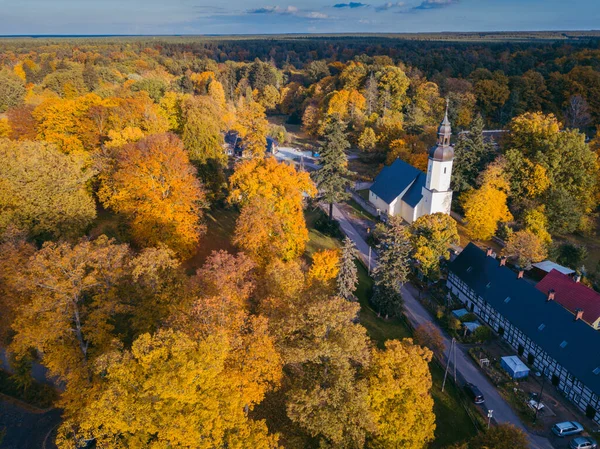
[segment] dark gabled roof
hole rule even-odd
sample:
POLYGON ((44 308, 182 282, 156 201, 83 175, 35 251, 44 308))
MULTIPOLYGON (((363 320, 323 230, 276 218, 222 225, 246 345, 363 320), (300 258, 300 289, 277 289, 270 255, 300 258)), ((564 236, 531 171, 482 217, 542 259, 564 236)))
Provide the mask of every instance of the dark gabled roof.
POLYGON ((484 251, 470 243, 449 266, 450 270, 502 315, 572 374, 596 393, 600 393, 600 333, 581 320, 576 321, 570 312, 554 301, 547 301, 547 295, 539 291, 536 287, 525 280, 517 278, 517 274, 505 266, 500 266, 498 260, 492 257, 488 257, 484 251))
POLYGON ((389 204, 414 182, 422 172, 404 161, 400 159, 396 159, 391 165, 384 168, 376 178, 370 189, 377 196, 389 204))
POLYGON ((423 196, 422 193, 422 189, 425 185, 426 176, 423 172, 419 172, 418 177, 405 194, 402 199, 409 205, 414 208, 421 200, 423 196))
POLYGON ((545 294, 550 290, 555 290, 555 301, 573 313, 576 313, 577 309, 583 310, 583 320, 590 324, 594 324, 600 317, 600 294, 586 286, 574 280, 570 277, 554 269, 535 286, 540 291, 545 294))

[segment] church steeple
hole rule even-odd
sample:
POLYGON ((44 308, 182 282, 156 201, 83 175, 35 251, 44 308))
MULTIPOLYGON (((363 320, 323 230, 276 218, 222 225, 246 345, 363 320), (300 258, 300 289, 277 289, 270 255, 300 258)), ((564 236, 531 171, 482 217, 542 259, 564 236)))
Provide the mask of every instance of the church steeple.
POLYGON ((438 129, 438 140, 437 145, 430 150, 429 155, 429 160, 440 161, 448 161, 453 160, 454 154, 454 150, 450 143, 450 140, 452 133, 451 125, 448 116, 449 99, 446 102, 446 109, 444 118, 438 129))
POLYGON ((446 106, 445 115, 443 121, 442 121, 438 130, 438 146, 450 146, 450 138, 452 133, 451 130, 451 125, 448 117, 449 99, 446 99, 446 106))

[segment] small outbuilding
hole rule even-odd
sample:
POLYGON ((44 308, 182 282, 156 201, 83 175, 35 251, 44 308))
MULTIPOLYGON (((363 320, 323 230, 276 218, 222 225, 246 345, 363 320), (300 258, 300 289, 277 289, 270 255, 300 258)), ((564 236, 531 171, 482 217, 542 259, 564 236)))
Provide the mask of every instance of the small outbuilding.
POLYGON ((530 371, 528 367, 521 361, 519 357, 515 355, 516 356, 506 356, 501 358, 501 367, 509 374, 512 379, 523 379, 528 377, 530 371))
POLYGON ((452 311, 452 315, 453 315, 458 319, 459 319, 465 315, 466 315, 469 313, 467 309, 463 308, 459 309, 452 311))
POLYGON ((463 325, 463 327, 467 330, 467 334, 469 335, 473 334, 476 330, 478 328, 482 325, 477 322, 465 322, 461 324, 463 325))

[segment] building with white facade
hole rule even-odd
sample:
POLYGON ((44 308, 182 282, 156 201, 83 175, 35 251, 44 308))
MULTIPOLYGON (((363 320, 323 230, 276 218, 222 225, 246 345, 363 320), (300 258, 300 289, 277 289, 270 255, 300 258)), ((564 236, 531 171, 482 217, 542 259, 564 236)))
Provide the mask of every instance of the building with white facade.
POLYGON ((589 418, 600 424, 600 333, 583 321, 583 311, 573 314, 555 301, 555 291, 541 292, 532 284, 504 265, 504 259, 497 260, 491 251, 486 252, 471 243, 450 263, 447 285, 451 292, 471 311, 477 315, 513 347, 521 358, 544 375, 589 418))
POLYGON ((449 215, 452 201, 452 193, 450 186, 454 153, 454 149, 450 143, 451 134, 451 128, 446 109, 446 114, 439 128, 437 145, 429 152, 427 175, 404 161, 397 159, 392 165, 385 167, 377 177, 369 192, 369 201, 380 213, 392 216, 399 215, 408 223, 412 223, 421 216, 441 212, 449 215))

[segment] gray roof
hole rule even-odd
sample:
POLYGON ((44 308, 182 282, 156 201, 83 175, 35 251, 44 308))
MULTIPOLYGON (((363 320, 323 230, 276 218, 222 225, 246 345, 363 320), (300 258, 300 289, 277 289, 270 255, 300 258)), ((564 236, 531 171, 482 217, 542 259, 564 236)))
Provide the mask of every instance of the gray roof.
MULTIPOLYGON (((395 199, 415 181, 422 177, 424 186, 424 178, 425 174, 411 165, 400 159, 396 159, 390 166, 385 166, 376 178, 370 189, 377 196, 389 204, 395 199)), ((413 203, 416 198, 417 191, 410 196, 413 203)), ((419 195, 421 191, 419 187, 418 191, 419 195)))
POLYGON ((554 301, 547 301, 547 295, 541 292, 526 280, 517 278, 517 274, 507 267, 499 265, 499 261, 492 257, 488 257, 484 251, 471 243, 450 264, 449 269, 510 322, 519 329, 556 361, 596 393, 600 393, 600 333, 581 320, 575 321, 573 314, 554 301))
POLYGON ((550 260, 539 262, 533 264, 533 267, 537 268, 543 271, 548 273, 554 269, 566 275, 573 274, 576 272, 569 268, 560 265, 550 260))

